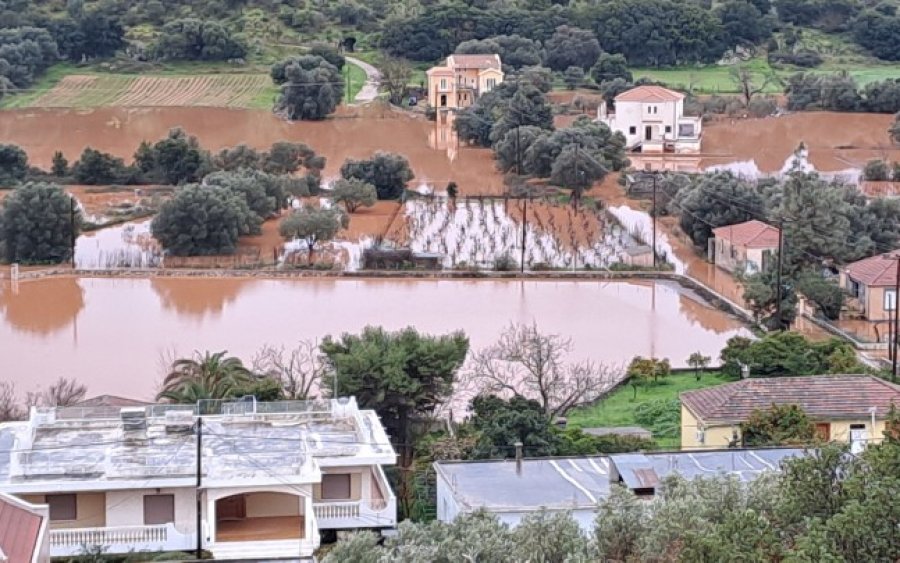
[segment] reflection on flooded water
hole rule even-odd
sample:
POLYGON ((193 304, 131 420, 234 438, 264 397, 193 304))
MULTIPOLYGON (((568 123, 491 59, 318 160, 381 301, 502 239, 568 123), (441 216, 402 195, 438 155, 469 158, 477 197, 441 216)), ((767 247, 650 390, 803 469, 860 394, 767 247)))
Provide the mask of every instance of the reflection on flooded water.
POLYGON ((54 151, 59 150, 73 162, 87 146, 130 160, 142 140, 154 141, 164 137, 171 128, 180 127, 198 138, 201 146, 214 152, 243 143, 258 149, 266 149, 278 141, 304 142, 326 157, 325 178, 337 176, 344 159, 369 157, 376 151, 398 152, 408 158, 418 181, 442 188, 451 180, 457 183, 461 193, 480 194, 503 193, 502 176, 496 171, 491 150, 465 147, 455 152, 449 160, 445 149, 435 150, 429 146, 429 136, 434 134, 434 124, 419 116, 375 106, 354 109, 352 114, 341 113, 324 121, 286 122, 267 111, 218 108, 100 108, 91 110, 43 109, 0 111, 0 138, 25 148, 32 164, 49 170, 54 151))
MULTIPOLYGON (((23 334, 30 334, 48 337, 73 325, 77 316, 85 306, 84 292, 78 279, 65 277, 43 280, 39 283, 16 283, 0 281, 0 314, 7 324, 16 331, 23 334)), ((5 361, 16 354, 11 346, 3 357, 5 361)), ((0 350, 5 346, 0 343, 0 350)))
POLYGON ((58 279, 20 282, 18 293, 3 285, 0 291, 0 357, 4 358, 3 378, 13 380, 21 394, 63 376, 75 377, 88 385, 91 394, 110 393, 139 398, 151 398, 160 378, 160 358, 172 352, 184 356, 195 350, 224 350, 248 360, 263 344, 290 345, 300 339, 321 339, 324 335, 358 331, 366 325, 382 325, 392 330, 411 325, 431 334, 463 329, 476 349, 491 343, 509 322, 537 322, 543 331, 572 336, 575 357, 622 364, 637 354, 667 357, 679 367, 694 350, 716 358, 729 336, 748 333, 739 322, 669 282, 393 280, 299 279, 289 280, 176 279, 58 279))
POLYGON ((75 249, 75 259, 76 267, 82 269, 103 269, 123 267, 136 268, 159 267, 161 259, 161 252, 158 244, 150 233, 150 219, 118 225, 91 232, 84 233, 77 238, 75 249))

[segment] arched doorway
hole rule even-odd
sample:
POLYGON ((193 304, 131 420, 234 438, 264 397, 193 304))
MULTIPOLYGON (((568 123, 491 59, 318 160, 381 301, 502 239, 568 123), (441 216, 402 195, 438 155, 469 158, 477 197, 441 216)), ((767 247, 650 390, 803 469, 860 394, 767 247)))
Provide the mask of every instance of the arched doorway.
POLYGON ((304 516, 304 497, 287 493, 265 492, 252 492, 233 495, 219 499, 215 502, 216 542, 237 542, 292 539, 303 539, 305 526, 304 516))

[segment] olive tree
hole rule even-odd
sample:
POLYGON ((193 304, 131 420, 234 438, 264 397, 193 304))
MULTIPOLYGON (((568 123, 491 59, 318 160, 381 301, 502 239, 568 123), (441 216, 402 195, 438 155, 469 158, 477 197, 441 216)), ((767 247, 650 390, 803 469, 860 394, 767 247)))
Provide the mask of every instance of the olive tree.
POLYGON ((357 178, 340 179, 335 182, 332 188, 331 195, 332 201, 336 203, 343 204, 348 213, 353 213, 360 207, 370 207, 375 204, 377 197, 377 192, 374 186, 357 178))
POLYGON ((338 232, 349 224, 349 217, 340 210, 335 208, 318 208, 306 206, 293 212, 280 222, 279 231, 282 237, 289 241, 298 239, 304 242, 307 247, 309 261, 311 264, 315 247, 321 242, 332 240, 338 232))
POLYGON ((378 151, 371 158, 358 160, 354 159, 346 159, 341 168, 341 174, 344 179, 356 179, 372 185, 376 190, 378 199, 387 200, 400 198, 408 182, 415 177, 405 156, 394 153, 389 153, 378 151))
POLYGON ((4 242, 6 259, 10 262, 31 263, 57 263, 70 259, 74 241, 80 232, 82 217, 75 201, 56 184, 30 182, 16 188, 3 202, 0 212, 0 239, 4 242))
POLYGON ((28 160, 26 152, 16 145, 8 144, 0 144, 0 187, 7 187, 15 185, 24 179, 26 175, 28 167, 28 160))
POLYGON ((287 204, 283 179, 259 171, 244 169, 236 172, 228 172, 222 171, 207 175, 203 180, 204 185, 218 186, 227 189, 244 198, 249 208, 258 218, 260 222, 272 216, 287 204))
POLYGON ((151 224, 151 232, 167 252, 176 255, 202 255, 233 254, 236 250, 239 236, 259 232, 259 218, 251 211, 243 197, 228 189, 216 186, 205 186, 190 184, 179 189, 173 198, 163 204, 151 224))
POLYGON ((274 65, 271 70, 271 77, 276 84, 281 85, 281 91, 274 108, 275 112, 291 120, 321 120, 333 112, 341 101, 345 84, 339 69, 320 56, 304 55, 286 59, 274 65))

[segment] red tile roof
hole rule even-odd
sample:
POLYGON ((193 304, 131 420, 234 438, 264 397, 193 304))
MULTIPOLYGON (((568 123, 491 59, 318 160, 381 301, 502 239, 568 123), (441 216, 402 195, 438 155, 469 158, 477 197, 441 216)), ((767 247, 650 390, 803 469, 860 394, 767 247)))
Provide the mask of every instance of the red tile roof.
POLYGON ((890 257, 900 255, 900 251, 883 254, 864 259, 850 264, 845 267, 845 271, 852 279, 869 287, 891 287, 895 286, 898 266, 898 260, 890 257))
POLYGON ((824 375, 818 376, 764 378, 751 378, 732 383, 681 393, 681 401, 699 420, 708 424, 742 423, 754 410, 768 408, 774 404, 797 404, 814 420, 867 420, 871 417, 870 408, 876 406, 876 418, 885 419, 892 403, 900 409, 900 386, 872 376, 824 375))
POLYGON ((731 241, 734 246, 743 246, 749 248, 777 248, 779 231, 777 228, 757 220, 753 220, 733 225, 724 226, 713 229, 715 237, 731 241))
POLYGON ((670 90, 660 86, 644 85, 626 91, 618 95, 614 98, 616 102, 622 101, 631 102, 659 102, 678 101, 683 99, 685 95, 675 91, 670 90))
POLYGON ((502 65, 498 54, 452 54, 447 59, 447 66, 457 68, 480 69, 485 69, 490 68, 499 70, 502 65))
POLYGON ((40 547, 41 531, 43 517, 27 509, 27 504, 4 494, 0 494, 0 548, 10 563, 30 563, 40 547))

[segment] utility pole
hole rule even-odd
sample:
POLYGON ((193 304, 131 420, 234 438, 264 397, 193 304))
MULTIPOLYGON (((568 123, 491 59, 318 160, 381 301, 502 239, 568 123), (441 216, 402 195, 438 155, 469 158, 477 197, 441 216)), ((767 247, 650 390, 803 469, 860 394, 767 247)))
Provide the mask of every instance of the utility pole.
POLYGON ((654 271, 657 268, 657 219, 656 221, 657 213, 657 178, 658 176, 657 171, 652 171, 652 178, 653 189, 652 202, 652 254, 654 271))
POLYGON ((783 258, 784 252, 784 222, 779 220, 778 229, 778 254, 776 280, 776 320, 777 318, 779 328, 781 328, 782 318, 782 294, 783 290, 782 283, 783 258))
POLYGON ((890 344, 892 355, 892 382, 896 383, 898 376, 898 347, 898 328, 900 328, 900 253, 893 255, 892 259, 896 261, 896 275, 894 293, 894 300, 893 304, 894 316, 893 340, 890 344))
POLYGON ((520 272, 524 274, 525 259, 526 237, 527 214, 527 210, 528 194, 525 194, 522 199, 523 203, 522 237, 521 244, 520 272))
POLYGON ((74 197, 70 195, 70 241, 71 263, 73 270, 76 266, 75 257, 76 235, 76 228, 75 224, 76 216, 76 203, 74 197))
POLYGON ((203 504, 201 491, 202 475, 202 428, 203 422, 198 403, 197 433, 196 450, 196 532, 197 536, 196 541, 196 557, 199 561, 202 557, 203 543, 202 532, 202 508, 203 504))

